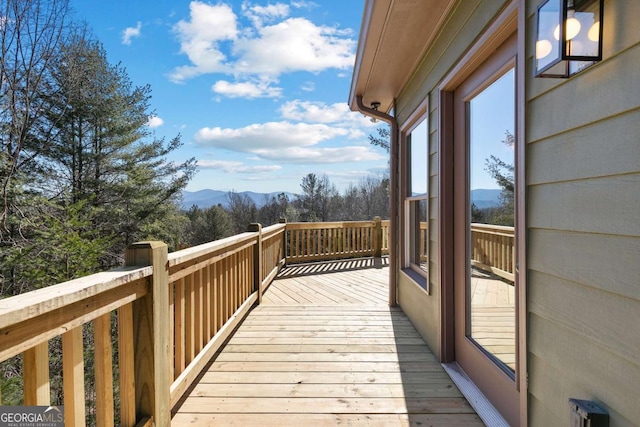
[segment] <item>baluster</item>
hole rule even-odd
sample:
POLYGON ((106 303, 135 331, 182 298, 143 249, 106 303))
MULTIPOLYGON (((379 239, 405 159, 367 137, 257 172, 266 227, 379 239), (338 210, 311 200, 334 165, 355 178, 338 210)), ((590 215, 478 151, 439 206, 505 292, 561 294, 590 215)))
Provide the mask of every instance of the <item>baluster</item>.
POLYGON ((96 422, 98 427, 110 427, 114 425, 114 419, 113 376, 112 367, 113 363, 112 356, 111 329, 111 313, 107 313, 93 320, 95 349, 94 358, 96 401, 96 422))

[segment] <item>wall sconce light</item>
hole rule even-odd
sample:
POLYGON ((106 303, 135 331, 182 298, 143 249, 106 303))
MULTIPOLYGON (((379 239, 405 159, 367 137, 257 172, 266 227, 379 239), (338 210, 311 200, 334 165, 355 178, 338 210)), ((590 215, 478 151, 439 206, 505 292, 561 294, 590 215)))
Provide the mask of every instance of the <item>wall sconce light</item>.
POLYGON ((536 17, 537 18, 535 44, 535 55, 534 60, 536 77, 546 77, 567 78, 602 60, 602 45, 604 0, 547 0, 538 7, 536 17))

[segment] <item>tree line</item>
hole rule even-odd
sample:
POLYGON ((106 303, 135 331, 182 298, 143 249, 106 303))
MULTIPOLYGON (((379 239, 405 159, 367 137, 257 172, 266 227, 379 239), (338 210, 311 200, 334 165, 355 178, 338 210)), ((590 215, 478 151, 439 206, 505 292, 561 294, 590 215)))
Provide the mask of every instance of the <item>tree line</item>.
POLYGON ((389 179, 385 176, 368 176, 361 179, 356 184, 352 183, 341 194, 326 175, 319 176, 310 172, 302 178, 300 184, 301 194, 292 198, 284 192, 272 197, 266 196, 260 207, 248 196, 233 192, 227 193, 227 202, 224 206, 220 204, 207 208, 201 208, 194 205, 185 212, 186 218, 179 222, 183 228, 178 234, 181 238, 178 247, 191 246, 223 238, 246 231, 249 224, 258 222, 266 226, 277 223, 283 219, 289 222, 315 222, 372 220, 376 215, 384 219, 389 219, 389 179))
MULTIPOLYGON (((291 200, 285 193, 267 200, 259 208, 249 198, 229 192, 227 207, 180 209, 181 193, 196 172, 196 161, 172 162, 168 156, 182 145, 180 134, 168 140, 156 137, 147 124, 153 115, 150 85, 133 85, 123 65, 109 63, 105 50, 86 25, 74 19, 68 0, 2 0, 0 4, 0 298, 5 298, 122 265, 125 248, 135 241, 160 240, 168 244, 171 251, 217 239, 245 231, 249 223, 258 222, 269 225, 280 219, 318 221, 371 218, 388 213, 388 178, 365 178, 341 195, 325 176, 307 175, 302 179, 301 196, 291 200)), ((4 404, 20 404, 22 392, 22 366, 19 357, 0 363, 1 396, 4 404)), ((59 338, 49 341, 52 404, 61 404, 61 347, 59 338)), ((91 325, 87 325, 84 335, 86 372, 92 372, 92 342, 91 325)), ((87 405, 92 401, 92 380, 87 379, 87 405)), ((115 359, 117 364, 117 340, 114 340, 115 359)))

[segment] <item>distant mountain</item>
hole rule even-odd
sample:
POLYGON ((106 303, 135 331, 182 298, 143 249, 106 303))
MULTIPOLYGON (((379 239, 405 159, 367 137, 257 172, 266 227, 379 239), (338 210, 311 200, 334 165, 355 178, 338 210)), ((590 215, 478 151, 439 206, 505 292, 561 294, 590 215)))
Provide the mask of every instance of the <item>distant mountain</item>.
MULTIPOLYGON (((225 207, 228 207, 228 191, 213 190, 209 189, 205 189, 194 192, 186 191, 182 192, 183 199, 182 204, 182 209, 188 209, 195 205, 201 208, 206 208, 220 204, 225 207)), ((248 191, 243 192, 236 192, 240 195, 246 195, 255 203, 258 208, 262 206, 265 202, 266 198, 270 199, 272 196, 276 197, 283 192, 259 193, 248 191)), ((291 201, 298 196, 292 193, 285 192, 291 201)))
POLYGON ((503 190, 497 189, 477 189, 471 191, 471 201, 475 204, 477 208, 482 209, 499 206, 500 202, 499 197, 502 191, 503 190))
MULTIPOLYGON (((183 196, 182 209, 188 209, 195 205, 201 208, 206 208, 220 204, 225 207, 228 207, 228 202, 227 191, 206 189, 194 192, 186 191, 181 192, 183 196)), ((501 189, 477 189, 471 191, 471 201, 480 209, 498 206, 500 204, 499 199, 501 189)), ((246 195, 251 198, 258 208, 264 204, 265 200, 265 196, 270 199, 272 196, 276 197, 283 192, 261 193, 246 191, 237 193, 241 195, 246 195)), ((297 198, 296 194, 285 192, 290 200, 297 198)))

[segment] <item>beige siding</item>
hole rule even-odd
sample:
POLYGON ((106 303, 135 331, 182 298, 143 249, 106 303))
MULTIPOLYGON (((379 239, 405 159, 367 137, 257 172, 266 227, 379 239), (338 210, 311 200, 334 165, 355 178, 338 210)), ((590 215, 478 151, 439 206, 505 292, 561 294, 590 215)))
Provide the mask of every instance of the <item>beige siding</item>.
MULTIPOLYGON (((610 412, 612 426, 636 425, 640 417, 637 388, 640 383, 640 222, 640 28, 640 2, 605 0, 604 61, 571 79, 536 79, 531 75, 535 12, 540 0, 526 0, 526 113, 527 255, 528 367, 529 379, 528 418, 532 426, 569 425, 568 398, 593 399, 610 412)), ((443 28, 397 101, 396 114, 401 124, 429 97, 430 191, 429 227, 430 232, 430 294, 426 294, 402 274, 399 283, 400 304, 434 351, 439 352, 441 296, 437 229, 439 195, 438 191, 439 85, 503 6, 503 1, 463 0, 452 9, 443 28)))
POLYGON ((429 152, 429 279, 430 291, 428 295, 405 275, 401 273, 399 283, 399 303, 425 340, 436 354, 440 354, 440 320, 441 310, 440 303, 441 293, 439 257, 438 249, 439 157, 438 149, 439 139, 439 98, 438 85, 488 23, 502 8, 505 2, 492 0, 465 0, 459 2, 450 12, 442 31, 423 60, 419 68, 397 101, 397 114, 400 124, 407 120, 428 96, 429 152))
MULTIPOLYGON (((636 24, 640 16, 640 2, 623 2, 607 0, 605 4, 604 61, 569 80, 535 79, 528 72, 526 117, 527 157, 528 286, 529 418, 531 426, 569 425, 568 398, 594 399, 609 412, 612 426, 636 426, 640 416, 638 388, 640 381, 640 184, 640 27, 636 24)), ((531 66, 534 14, 538 1, 527 1, 528 66, 531 66)))
POLYGON ((439 320, 440 312, 438 303, 439 299, 439 290, 435 289, 429 294, 421 287, 401 271, 398 283, 398 296, 399 304, 406 315, 429 347, 434 353, 439 350, 439 320))

